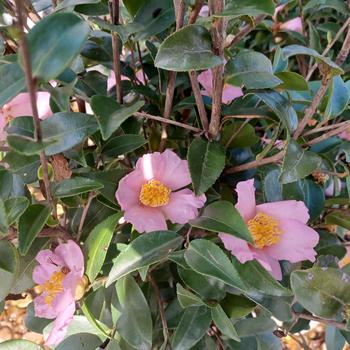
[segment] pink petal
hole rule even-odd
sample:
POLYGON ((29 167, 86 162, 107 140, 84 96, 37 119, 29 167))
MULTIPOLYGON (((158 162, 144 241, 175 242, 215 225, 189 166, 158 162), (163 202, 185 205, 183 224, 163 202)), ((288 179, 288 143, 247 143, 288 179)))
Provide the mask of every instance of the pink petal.
POLYGON ((219 233, 219 237, 222 241, 224 245, 227 250, 231 251, 232 255, 233 255, 242 263, 252 260, 256 257, 253 250, 250 245, 249 246, 247 242, 232 235, 224 233, 219 233))
POLYGON ((63 340, 67 330, 69 324, 72 320, 75 312, 75 303, 73 302, 66 307, 62 313, 60 313, 54 322, 53 327, 50 332, 45 342, 46 344, 50 346, 55 345, 59 343, 63 340))
POLYGON ((35 316, 38 317, 43 318, 52 319, 57 317, 57 312, 49 305, 45 302, 45 295, 41 295, 37 296, 34 300, 34 306, 35 316))
POLYGON ((39 285, 43 284, 50 279, 51 275, 56 271, 60 269, 59 268, 53 264, 46 264, 44 265, 38 265, 34 268, 32 276, 34 282, 39 285))
POLYGON ((265 253, 274 259, 281 260, 287 260, 293 263, 305 260, 315 261, 316 252, 313 248, 316 246, 319 240, 319 236, 317 232, 303 223, 293 219, 284 219, 280 221, 280 226, 283 232, 281 236, 281 240, 277 243, 263 249, 265 253))
POLYGON ((160 230, 167 230, 166 220, 163 214, 160 209, 142 206, 140 206, 129 208, 125 211, 124 216, 125 221, 131 223, 139 233, 146 232, 150 232, 160 230))
POLYGON ((207 198, 203 195, 196 197, 192 191, 188 189, 184 189, 179 191, 170 193, 169 203, 166 205, 160 208, 165 215, 165 217, 173 223, 184 224, 188 223, 190 220, 195 219, 198 215, 198 209, 203 207, 207 198))
POLYGON ((283 30, 288 30, 297 32, 301 34, 303 34, 302 21, 300 17, 296 17, 296 18, 289 20, 286 22, 280 24, 279 28, 283 30))
POLYGON ((39 116, 40 119, 45 119, 53 114, 51 109, 50 106, 50 94, 47 92, 37 92, 37 104, 39 116))
POLYGON ((265 213, 274 218, 279 219, 294 219, 299 221, 305 224, 309 220, 310 216, 309 217, 308 209, 305 204, 301 201, 291 200, 284 200, 286 201, 281 201, 261 204, 256 207, 257 211, 265 213))
POLYGON ((345 140, 350 141, 350 132, 346 130, 342 132, 343 133, 338 134, 338 138, 339 137, 345 140))
POLYGON ((239 182, 236 187, 236 191, 238 196, 238 200, 235 206, 240 213, 246 222, 247 221, 253 218, 256 214, 255 190, 254 183, 254 179, 250 179, 250 180, 239 182))
POLYGON ((224 85, 222 96, 222 101, 224 104, 228 104, 232 102, 235 99, 239 97, 243 96, 243 92, 241 88, 226 84, 224 85))
POLYGON ((282 273, 280 265, 277 259, 272 258, 272 257, 267 254, 266 253, 264 249, 260 249, 252 248, 254 251, 255 259, 269 272, 278 280, 282 280, 282 273))
POLYGON ((274 21, 275 19, 275 18, 278 14, 278 13, 284 9, 287 4, 282 4, 284 5, 280 5, 275 8, 274 14, 273 18, 274 16, 274 21))
POLYGON ((153 179, 158 180, 172 190, 176 190, 186 186, 191 183, 191 180, 187 160, 183 160, 174 152, 168 149, 161 153, 157 152, 145 154, 143 157, 138 160, 136 167, 142 169, 143 175, 146 180, 151 180, 153 179))
POLYGON ((208 5, 204 5, 204 7, 203 5, 199 13, 199 16, 204 17, 208 17, 209 15, 209 9, 208 5))
MULTIPOLYGON (((7 123, 6 124, 6 120, 4 114, 1 112, 0 113, 0 142, 5 140, 7 136, 6 131, 3 129, 5 128, 7 123)), ((0 110, 1 111, 1 108, 0 110)))
POLYGON ((64 264, 63 260, 59 257, 52 251, 49 249, 44 249, 46 250, 39 251, 35 259, 40 263, 38 264, 45 265, 49 264, 58 265, 62 265, 64 264))
POLYGON ((209 68, 208 70, 204 71, 199 74, 197 78, 199 83, 201 84, 208 95, 208 96, 212 96, 213 91, 212 82, 213 74, 212 76, 212 72, 209 68))
POLYGON ((80 248, 73 240, 69 240, 67 243, 63 243, 58 246, 55 250, 55 254, 61 258, 64 262, 64 266, 68 267, 72 271, 76 272, 82 277, 84 273, 84 257, 80 248))

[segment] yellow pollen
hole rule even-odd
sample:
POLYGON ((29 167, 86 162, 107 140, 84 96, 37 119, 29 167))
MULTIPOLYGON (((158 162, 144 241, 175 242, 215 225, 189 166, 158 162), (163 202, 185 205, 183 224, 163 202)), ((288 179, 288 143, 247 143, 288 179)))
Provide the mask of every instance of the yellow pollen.
POLYGON ((258 213, 254 218, 248 221, 247 225, 250 232, 254 241, 254 246, 260 249, 265 247, 270 246, 279 242, 281 233, 282 233, 279 227, 278 221, 268 215, 264 213, 258 213))
POLYGON ((63 291, 63 289, 62 282, 66 275, 65 271, 60 270, 62 271, 57 271, 52 274, 49 280, 44 283, 41 287, 42 287, 42 292, 45 293, 45 300, 46 304, 51 305, 53 301, 57 294, 63 291))
POLYGON ((139 197, 141 203, 147 206, 154 207, 158 207, 166 205, 169 201, 169 198, 171 190, 167 188, 164 184, 157 180, 151 180, 147 183, 142 185, 139 197))

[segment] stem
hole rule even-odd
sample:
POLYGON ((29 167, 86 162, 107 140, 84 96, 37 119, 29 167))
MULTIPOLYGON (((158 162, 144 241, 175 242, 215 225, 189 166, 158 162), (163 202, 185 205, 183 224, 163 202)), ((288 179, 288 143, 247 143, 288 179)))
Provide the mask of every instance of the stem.
POLYGON ((307 142, 307 145, 312 145, 318 143, 327 139, 333 136, 335 136, 343 132, 344 130, 344 126, 342 126, 334 130, 328 131, 330 132, 325 133, 320 136, 313 139, 307 142))
POLYGON ((350 126, 350 121, 345 121, 340 123, 324 126, 325 127, 321 127, 313 129, 312 129, 304 133, 303 136, 307 136, 316 133, 320 133, 318 132, 334 129, 341 127, 344 127, 343 130, 347 128, 347 126, 350 126))
POLYGON ((80 221, 77 234, 76 241, 79 242, 81 238, 81 236, 83 232, 83 228, 91 203, 96 194, 92 192, 90 192, 88 198, 86 205, 84 207, 80 221))
POLYGON ((301 313, 295 313, 295 315, 299 318, 301 318, 307 320, 316 321, 322 323, 326 325, 331 325, 339 329, 345 330, 347 329, 346 324, 338 322, 331 320, 324 319, 319 317, 307 314, 301 313))
POLYGON ((207 115, 204 104, 203 99, 201 94, 196 71, 192 70, 189 73, 189 75, 194 95, 198 109, 199 114, 202 126, 205 131, 207 131, 209 127, 208 118, 207 120, 207 115))
MULTIPOLYGON (((219 131, 221 112, 222 94, 224 82, 224 62, 218 66, 212 69, 213 75, 212 86, 213 84, 212 108, 211 119, 209 127, 209 134, 215 139, 219 131)), ((215 18, 212 26, 212 30, 213 48, 214 54, 221 57, 222 61, 224 61, 224 35, 225 27, 223 18, 215 18)), ((209 6, 211 14, 221 13, 224 9, 224 0, 209 0, 209 6)))
MULTIPOLYGON (((117 34, 114 32, 112 32, 112 38, 113 60, 113 69, 115 77, 116 83, 116 98, 118 103, 121 104, 123 103, 122 87, 121 82, 121 74, 120 53, 119 42, 117 34)), ((111 23, 115 25, 119 25, 119 0, 111 0, 110 7, 110 11, 111 23)))
MULTIPOLYGON (((22 0, 15 0, 17 9, 18 20, 20 40, 20 50, 22 51, 23 59, 23 63, 26 82, 27 88, 29 93, 31 106, 33 114, 33 118, 35 130, 35 138, 39 143, 42 142, 42 132, 40 123, 40 119, 38 113, 36 97, 36 83, 32 75, 32 71, 28 46, 27 40, 24 31, 24 21, 23 4, 22 0)), ((48 172, 48 165, 44 150, 40 154, 40 159, 43 172, 43 180, 45 188, 46 197, 52 209, 54 217, 57 218, 57 212, 55 204, 52 197, 50 186, 50 182, 48 172)))
POLYGON ((350 49, 350 22, 349 20, 348 27, 349 28, 346 37, 344 41, 341 49, 335 61, 336 64, 340 66, 342 65, 348 56, 350 49))
POLYGON ((144 85, 147 85, 147 79, 144 68, 142 57, 140 46, 138 41, 137 43, 137 49, 138 53, 139 61, 142 71, 144 81, 144 85))
POLYGON ((204 2, 204 0, 197 0, 191 12, 188 23, 190 25, 195 23, 199 14, 204 2))

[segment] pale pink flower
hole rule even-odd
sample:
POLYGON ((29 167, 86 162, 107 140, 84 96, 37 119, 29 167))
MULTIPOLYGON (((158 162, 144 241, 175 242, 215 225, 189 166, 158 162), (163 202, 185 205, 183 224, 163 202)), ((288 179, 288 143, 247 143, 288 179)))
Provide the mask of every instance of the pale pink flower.
MULTIPOLYGON (((204 89, 204 91, 202 91, 202 95, 213 97, 213 88, 212 79, 213 77, 211 69, 208 70, 204 71, 198 75, 198 81, 202 86, 204 89)), ((222 103, 227 104, 231 103, 233 100, 244 95, 241 88, 234 86, 233 86, 226 83, 224 85, 222 96, 222 103)))
POLYGON ((199 14, 200 17, 208 17, 209 15, 209 9, 208 5, 204 5, 204 7, 203 5, 200 11, 199 14))
MULTIPOLYGON (((4 129, 11 119, 22 116, 32 116, 33 114, 31 106, 29 93, 20 93, 10 101, 3 105, 0 109, 0 141, 4 141, 6 138, 6 133, 4 129)), ((50 94, 47 92, 37 92, 37 103, 39 118, 41 119, 45 119, 52 114, 49 102, 50 100, 50 94)))
POLYGON ((237 183, 236 191, 238 195, 238 200, 236 207, 246 223, 254 241, 254 245, 226 233, 220 233, 219 236, 223 242, 226 249, 230 250, 233 255, 242 263, 255 259, 278 280, 282 279, 282 275, 279 260, 286 260, 293 263, 305 260, 315 261, 316 252, 313 248, 318 244, 319 237, 316 231, 306 225, 309 218, 308 209, 302 201, 289 200, 256 205, 255 194, 254 179, 237 183))
MULTIPOLYGON (((111 71, 108 77, 107 84, 107 89, 108 91, 113 87, 116 85, 116 81, 114 72, 112 71, 111 71)), ((140 82, 144 85, 145 83, 143 74, 142 70, 138 70, 135 75, 139 82, 140 82)), ((130 80, 129 78, 123 75, 121 77, 122 82, 124 80, 130 80)))
POLYGON ((301 34, 303 34, 302 20, 301 17, 297 17, 282 23, 279 23, 279 29, 282 30, 287 30, 297 32, 301 34))
POLYGON ((347 141, 350 141, 350 129, 347 129, 343 131, 339 134, 338 133, 338 137, 339 137, 347 141))
POLYGON ((197 217, 199 208, 203 207, 206 200, 205 194, 197 197, 189 188, 182 189, 191 183, 191 180, 187 161, 179 158, 177 154, 170 150, 166 150, 162 153, 156 152, 146 154, 139 158, 136 164, 135 170, 124 177, 119 183, 118 189, 116 193, 116 197, 124 213, 124 218, 126 222, 132 223, 138 232, 148 232, 167 229, 166 219, 173 223, 184 224, 197 217))
POLYGON ((82 284, 84 269, 84 258, 80 248, 74 241, 70 240, 68 242, 58 245, 54 251, 48 250, 40 251, 35 259, 40 263, 35 268, 33 272, 33 281, 38 284, 42 293, 34 299, 34 303, 35 315, 42 318, 55 319, 52 330, 45 341, 47 345, 54 345, 59 343, 65 336, 68 325, 73 318, 76 308, 75 304, 77 293, 82 284))

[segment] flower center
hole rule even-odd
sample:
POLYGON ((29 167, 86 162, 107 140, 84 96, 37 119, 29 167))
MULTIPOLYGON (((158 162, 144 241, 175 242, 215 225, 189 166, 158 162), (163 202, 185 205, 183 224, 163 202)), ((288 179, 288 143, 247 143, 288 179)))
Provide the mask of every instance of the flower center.
POLYGON ((42 292, 45 293, 45 303, 51 306, 53 301, 57 294, 63 291, 63 289, 62 282, 66 275, 66 270, 65 272, 63 268, 62 270, 54 272, 51 276, 49 280, 45 282, 42 286, 42 292))
POLYGON ((147 206, 154 207, 158 207, 166 205, 169 201, 169 197, 171 192, 171 190, 167 188, 164 184, 157 180, 151 180, 144 184, 143 183, 140 193, 139 198, 141 203, 147 206))
POLYGON ((254 218, 248 221, 247 225, 250 232, 253 238, 255 247, 261 249, 267 246, 270 246, 279 242, 280 236, 282 233, 279 227, 278 221, 268 215, 264 213, 258 213, 254 218))

